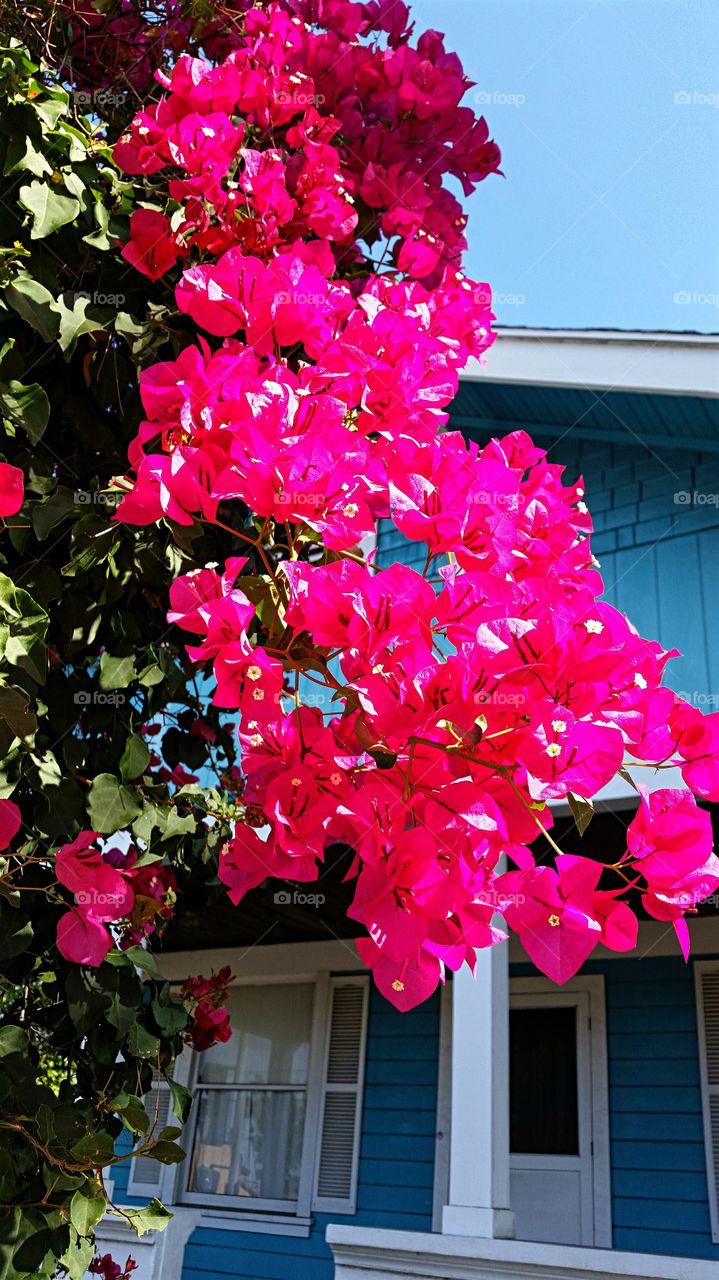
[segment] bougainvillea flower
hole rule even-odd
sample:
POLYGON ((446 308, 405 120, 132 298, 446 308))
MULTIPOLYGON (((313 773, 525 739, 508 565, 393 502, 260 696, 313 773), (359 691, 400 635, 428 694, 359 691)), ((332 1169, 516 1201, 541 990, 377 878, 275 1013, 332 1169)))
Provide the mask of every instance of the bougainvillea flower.
POLYGON ((0 804, 0 851, 6 849, 14 839, 21 827, 22 821, 20 809, 11 799, 1 799, 0 804))
POLYGON ((24 498, 24 474, 21 469, 0 461, 0 517, 6 517, 16 514, 21 508, 24 498))

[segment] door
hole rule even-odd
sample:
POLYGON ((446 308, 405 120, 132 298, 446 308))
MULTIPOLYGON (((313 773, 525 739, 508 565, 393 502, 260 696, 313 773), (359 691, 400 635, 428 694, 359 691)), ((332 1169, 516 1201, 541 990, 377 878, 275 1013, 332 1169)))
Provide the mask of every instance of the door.
POLYGON ((608 1112, 602 978, 579 978, 559 989, 539 978, 512 981, 510 985, 510 1152, 511 1206, 516 1216, 516 1238, 542 1242, 608 1247, 612 1244, 609 1217, 608 1112))

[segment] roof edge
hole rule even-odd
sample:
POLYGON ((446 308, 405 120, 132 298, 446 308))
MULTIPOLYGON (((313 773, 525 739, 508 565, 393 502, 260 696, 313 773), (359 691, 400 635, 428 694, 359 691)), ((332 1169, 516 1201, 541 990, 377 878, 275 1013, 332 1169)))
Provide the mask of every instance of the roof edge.
POLYGON ((617 330, 557 330, 498 327, 496 342, 487 354, 485 364, 473 358, 460 375, 461 380, 536 386, 718 398, 719 394, 719 335, 656 333, 652 334, 617 330))

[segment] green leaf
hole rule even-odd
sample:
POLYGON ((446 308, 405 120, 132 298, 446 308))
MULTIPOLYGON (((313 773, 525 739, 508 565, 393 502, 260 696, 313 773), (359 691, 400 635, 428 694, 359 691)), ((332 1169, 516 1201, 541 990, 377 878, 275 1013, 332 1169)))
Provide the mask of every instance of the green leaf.
POLYGON ((171 1093, 173 1113, 183 1125, 186 1124, 189 1117, 193 1099, 193 1093, 184 1085, 179 1083, 168 1076, 167 1081, 171 1093))
POLYGON ((156 663, 152 663, 142 671, 138 677, 139 683, 145 687, 153 687, 161 683, 165 678, 165 674, 161 667, 156 663))
POLYGON ((144 1134, 148 1132, 150 1125, 150 1118, 143 1100, 132 1094, 122 1106, 116 1106, 116 1110, 120 1112, 126 1125, 133 1133, 144 1134))
POLYGON ((65 486, 61 486, 47 499, 32 506, 31 516, 33 529, 38 540, 43 541, 47 538, 54 528, 70 515, 77 510, 77 501, 75 493, 65 486))
POLYGON ((66 292, 57 301, 57 307, 60 313, 59 344, 62 351, 69 355, 74 347, 77 338, 82 334, 107 329, 107 323, 101 319, 87 314, 88 308, 92 307, 92 301, 89 295, 77 294, 66 292))
POLYGON ((639 794, 638 786, 627 769, 623 765, 617 770, 618 774, 633 790, 639 794))
POLYGON ((154 1145, 151 1153, 153 1158, 164 1164, 180 1163, 184 1160, 186 1153, 176 1142, 167 1140, 160 1138, 154 1145))
POLYGON ((126 688, 130 683, 136 679, 135 660, 134 655, 115 657, 106 652, 101 656, 99 682, 100 688, 104 691, 108 691, 126 688))
POLYGON ((52 93, 52 97, 48 96, 34 102, 34 107, 40 117, 50 129, 55 129, 60 119, 68 110, 69 96, 64 90, 54 89, 52 93))
POLYGON ((21 689, 8 685, 0 685, 0 717, 7 725, 14 737, 26 740, 31 739, 37 731, 38 725, 37 719, 30 697, 21 689))
MULTIPOLYGON (((3 168, 3 175, 8 176, 21 171, 28 171, 38 177, 42 177, 52 173, 52 168, 43 154, 38 150, 28 132, 27 127, 10 138, 3 168)), ((20 123, 15 121, 16 126, 20 123)))
POLYGON ((135 945, 126 949, 123 954, 129 958, 136 967, 147 974, 152 978, 159 981, 165 981, 158 965, 156 958, 153 953, 140 945, 135 945))
POLYGON ((32 444, 37 444, 42 437, 48 424, 50 413, 50 404, 46 391, 38 384, 24 384, 16 380, 0 381, 0 411, 14 422, 25 430, 32 444))
POLYGON ((90 788, 87 804, 88 813, 92 829, 102 834, 111 834, 130 825, 142 810, 142 801, 135 791, 120 784, 119 780, 112 774, 104 773, 96 776, 90 788))
POLYGON ((60 317, 53 294, 35 278, 26 272, 20 272, 6 288, 5 297, 10 306, 48 342, 54 341, 59 331, 60 317))
POLYGON ((98 1165, 104 1164, 114 1156, 114 1139, 109 1133, 102 1131, 100 1132, 87 1134, 71 1147, 72 1154, 82 1161, 90 1161, 98 1165))
POLYGON ((131 782, 143 775, 148 767, 151 757, 151 753, 141 735, 132 734, 127 740, 124 752, 120 761, 120 771, 123 781, 131 782))
POLYGON ((175 807, 164 810, 165 818, 161 835, 161 840, 166 840, 187 834, 194 834, 197 827, 197 820, 193 814, 180 815, 175 807))
POLYGON ((591 801, 579 796, 572 792, 568 792, 567 798, 570 809, 573 815, 578 832, 582 836, 590 824, 595 813, 594 807, 591 801))
POLYGON ((45 238, 61 227, 73 221, 80 213, 80 203, 78 199, 39 179, 35 179, 30 183, 20 187, 18 197, 20 205, 34 216, 29 237, 33 240, 45 238))
POLYGON ((146 1029, 141 1023, 135 1022, 128 1036, 128 1046, 131 1054, 136 1057, 148 1059, 157 1059, 160 1049, 160 1040, 146 1029))
POLYGON ((0 935, 0 960, 4 962, 26 951, 33 939, 33 929, 31 920, 23 917, 15 909, 3 907, 2 931, 0 935))
POLYGON ((69 1249, 61 1257, 59 1261, 66 1270, 70 1280, 83 1280, 96 1252, 94 1239, 83 1239, 78 1237, 71 1242, 69 1249))
MULTIPOLYGON (((92 1229, 105 1213, 107 1206, 106 1199, 95 1183, 95 1194, 87 1195, 81 1190, 76 1191, 70 1203, 70 1220, 73 1226, 80 1236, 87 1236, 92 1229)), ((94 1187, 91 1182, 90 1187, 94 1187)))
POLYGON ((130 1220, 130 1224, 137 1235, 141 1236, 150 1230, 163 1231, 173 1216, 161 1203, 157 1198, 153 1198, 147 1207, 139 1210, 125 1209, 123 1211, 125 1217, 130 1220))
POLYGON ((0 657, 4 657, 5 661, 25 671, 40 684, 44 683, 46 671, 45 637, 49 623, 48 615, 28 593, 19 588, 5 575, 0 573, 0 624, 4 624, 5 630, 0 638, 0 657))
POLYGON ((27 1034, 21 1027, 9 1025, 0 1028, 0 1059, 15 1053, 25 1054, 29 1053, 29 1043, 27 1034))

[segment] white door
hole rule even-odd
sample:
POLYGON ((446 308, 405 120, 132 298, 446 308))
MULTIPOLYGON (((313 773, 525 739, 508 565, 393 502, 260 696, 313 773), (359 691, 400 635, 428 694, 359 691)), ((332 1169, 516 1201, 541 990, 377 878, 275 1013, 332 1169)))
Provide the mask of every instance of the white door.
POLYGON ((540 978, 513 980, 510 984, 510 1138, 511 1206, 515 1214, 517 1239, 554 1243, 610 1247, 608 1140, 608 1102, 606 1076, 606 1049, 602 978, 578 978, 560 989, 540 978))

